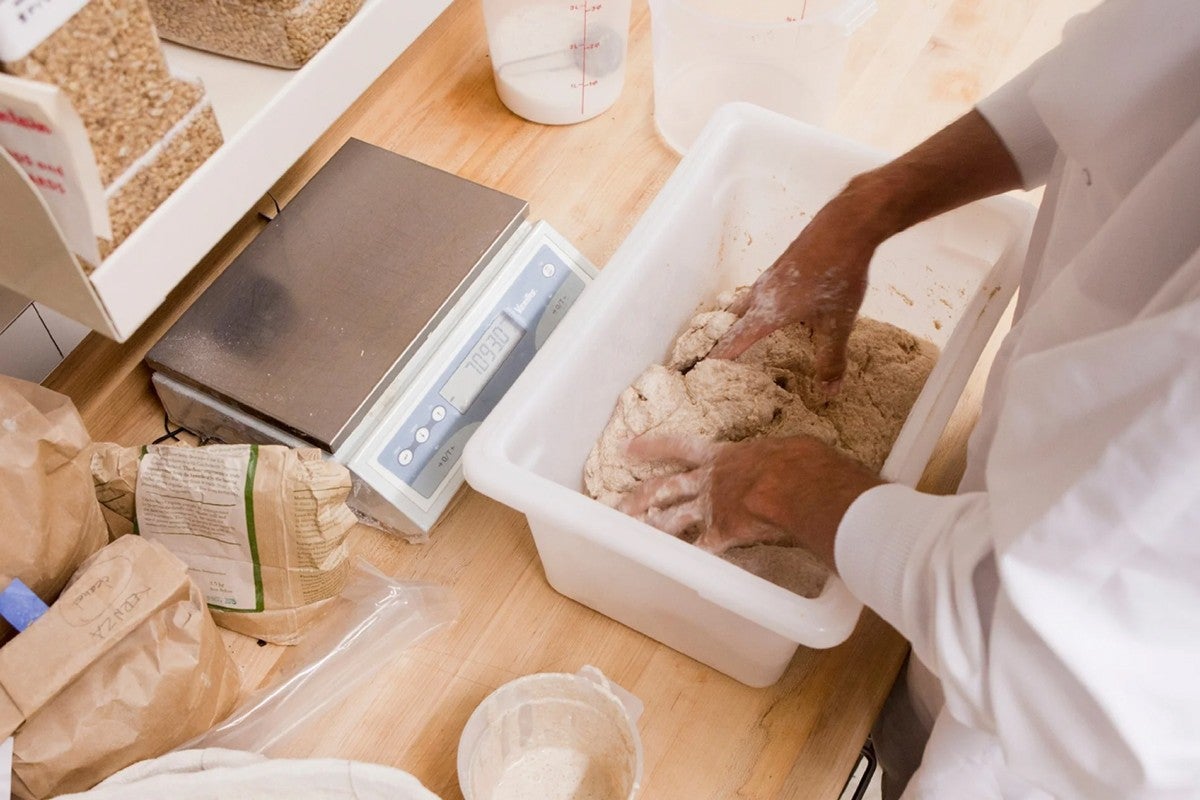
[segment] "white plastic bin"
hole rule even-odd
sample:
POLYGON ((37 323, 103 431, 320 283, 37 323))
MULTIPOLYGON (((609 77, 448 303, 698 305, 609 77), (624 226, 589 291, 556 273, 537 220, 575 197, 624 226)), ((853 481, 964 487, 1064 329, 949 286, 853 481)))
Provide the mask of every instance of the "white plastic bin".
MULTIPOLYGON (((770 111, 740 102, 721 108, 605 269, 470 441, 464 459, 466 478, 474 488, 526 514, 549 582, 557 590, 746 684, 763 687, 777 681, 799 645, 826 649, 847 639, 862 608, 839 580, 832 579, 818 598, 805 599, 589 498, 582 491, 582 467, 622 392, 649 364, 663 361, 674 338, 697 308, 725 289, 750 282, 783 250, 813 214, 855 174, 886 160, 880 153, 770 111)), ((1034 209, 1012 198, 993 198, 926 222, 887 242, 874 257, 863 314, 894 323, 941 346, 943 353, 914 407, 883 470, 886 477, 912 486, 919 478, 979 356, 1017 285, 1034 209)))

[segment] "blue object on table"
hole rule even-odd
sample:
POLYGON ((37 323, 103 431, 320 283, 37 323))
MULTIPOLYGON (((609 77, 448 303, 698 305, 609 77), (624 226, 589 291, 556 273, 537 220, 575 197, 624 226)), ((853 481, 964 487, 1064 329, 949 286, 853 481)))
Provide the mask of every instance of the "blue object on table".
POLYGON ((14 578, 6 589, 0 592, 0 615, 6 620, 19 632, 23 631, 30 625, 48 611, 49 607, 28 587, 18 579, 14 578))

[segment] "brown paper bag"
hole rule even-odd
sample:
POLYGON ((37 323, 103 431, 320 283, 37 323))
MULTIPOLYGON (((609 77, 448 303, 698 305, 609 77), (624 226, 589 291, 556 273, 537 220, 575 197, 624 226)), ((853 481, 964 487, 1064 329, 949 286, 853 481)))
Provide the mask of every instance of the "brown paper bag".
POLYGON ((120 536, 134 533, 135 510, 134 505, 140 449, 121 446, 113 443, 97 443, 92 446, 90 464, 96 497, 100 504, 110 539, 114 540, 120 536))
POLYGON ((239 678, 196 586, 189 580, 185 565, 159 544, 131 536, 118 539, 85 562, 49 611, 0 650, 0 740, 14 733, 13 792, 20 798, 44 798, 89 788, 119 769, 142 759, 158 756, 207 729, 229 713, 239 692, 239 678))
MULTIPOLYGON (((47 603, 52 602, 80 563, 109 541, 93 489, 89 466, 90 437, 69 398, 31 383, 0 375, 0 511, 3 515, 3 532, 0 536, 0 573, 19 578, 47 603)), ((11 628, 0 619, 0 644, 14 634, 11 628)))
POLYGON ((97 490, 109 513, 120 518, 113 532, 136 529, 142 536, 160 541, 187 564, 210 605, 215 620, 223 627, 278 644, 294 644, 344 586, 349 567, 346 537, 357 520, 345 502, 352 484, 345 466, 322 458, 319 450, 267 445, 215 445, 203 447, 149 446, 139 460, 140 449, 97 444, 91 463, 97 490))

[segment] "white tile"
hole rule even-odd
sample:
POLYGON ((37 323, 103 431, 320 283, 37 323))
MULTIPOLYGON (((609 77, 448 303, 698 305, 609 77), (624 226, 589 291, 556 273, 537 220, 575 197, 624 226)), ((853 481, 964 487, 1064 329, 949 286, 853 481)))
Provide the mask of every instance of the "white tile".
POLYGON ((0 334, 0 373, 34 382, 41 382, 62 360, 62 356, 34 308, 31 306, 0 334))
POLYGON ((34 303, 44 323, 64 357, 72 351, 90 331, 88 327, 63 315, 56 311, 39 303, 34 303))

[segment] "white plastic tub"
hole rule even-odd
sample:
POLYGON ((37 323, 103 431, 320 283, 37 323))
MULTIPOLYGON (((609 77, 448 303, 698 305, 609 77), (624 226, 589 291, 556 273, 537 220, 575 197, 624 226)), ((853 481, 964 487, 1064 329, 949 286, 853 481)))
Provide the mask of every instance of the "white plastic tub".
POLYGON ((812 124, 823 125, 835 108, 852 34, 877 10, 874 0, 650 0, 653 52, 654 122, 664 142, 681 154, 686 152, 714 111, 723 104, 736 101, 750 102, 812 124))
MULTIPOLYGON (((771 263, 808 220, 853 175, 885 160, 883 154, 747 103, 721 108, 631 233, 555 334, 472 438, 464 458, 466 479, 478 490, 526 514, 548 579, 553 588, 746 684, 763 687, 777 681, 799 645, 827 649, 847 639, 862 608, 838 579, 831 580, 819 598, 802 598, 589 498, 582 491, 583 462, 611 415, 618 396, 649 364, 663 361, 673 340, 696 309, 724 289, 749 282, 771 263)), ((979 202, 916 227, 884 244, 874 258, 863 314, 894 323, 941 346, 942 355, 914 407, 885 466, 886 478, 915 485, 985 344, 1017 285, 1034 209, 1008 197, 979 202)))

